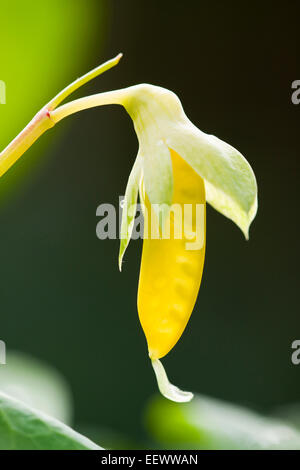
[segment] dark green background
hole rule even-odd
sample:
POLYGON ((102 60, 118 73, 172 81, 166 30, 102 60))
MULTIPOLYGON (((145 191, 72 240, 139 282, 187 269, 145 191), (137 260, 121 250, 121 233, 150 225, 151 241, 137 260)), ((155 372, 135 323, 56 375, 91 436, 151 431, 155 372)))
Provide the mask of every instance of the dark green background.
MULTIPOLYGON (((259 210, 250 232, 250 242, 245 242, 241 232, 229 221, 209 207, 207 225, 207 255, 203 280, 196 307, 183 337, 164 361, 171 380, 184 388, 267 411, 281 404, 299 401, 300 368, 291 364, 291 342, 300 338, 298 252, 300 107, 291 103, 291 82, 300 78, 299 53, 299 4, 292 2, 279 7, 273 2, 143 1, 139 0, 99 2, 87 1, 99 8, 99 25, 90 48, 77 70, 75 53, 72 73, 65 77, 64 84, 122 50, 124 57, 119 66, 85 87, 79 95, 145 82, 165 86, 178 94, 189 117, 199 128, 232 144, 246 156, 257 176, 259 191, 259 210)), ((0 338, 6 342, 8 348, 27 352, 52 364, 66 376, 74 393, 76 422, 95 424, 137 434, 141 427, 141 415, 146 402, 157 388, 147 355, 145 340, 137 318, 136 295, 142 242, 132 241, 126 255, 122 275, 117 267, 118 241, 101 241, 96 238, 96 207, 103 202, 117 203, 125 188, 129 172, 138 148, 132 124, 124 110, 115 105, 82 112, 67 119, 41 139, 1 180, 0 233, 0 277, 1 317, 0 338), (11 191, 15 175, 19 175, 18 185, 11 191)), ((50 97, 44 91, 40 106, 50 97)), ((1 120, 5 120, 4 106, 1 110, 1 120)))

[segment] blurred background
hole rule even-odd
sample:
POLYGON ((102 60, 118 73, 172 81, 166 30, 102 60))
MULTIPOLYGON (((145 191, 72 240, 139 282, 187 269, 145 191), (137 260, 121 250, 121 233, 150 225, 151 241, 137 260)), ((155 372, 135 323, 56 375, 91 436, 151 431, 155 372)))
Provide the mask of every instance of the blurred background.
MULTIPOLYGON (((207 253, 203 280, 195 310, 183 336, 164 362, 171 380, 183 388, 267 413, 300 401, 300 367, 291 363, 292 341, 300 339, 299 290, 298 211, 299 193, 300 105, 291 104, 292 82, 300 77, 298 38, 300 4, 282 6, 270 2, 147 1, 133 0, 53 0, 49 2, 28 2, 13 0, 2 4, 0 79, 6 82, 6 105, 0 105, 0 148, 4 148, 50 98, 73 79, 120 52, 125 53, 120 65, 79 90, 74 97, 146 82, 166 87, 178 94, 189 118, 203 131, 214 134, 240 150, 251 164, 258 180, 259 211, 250 231, 250 239, 247 243, 235 225, 209 207, 207 217, 207 253)), ((122 275, 117 268, 118 240, 98 240, 96 236, 96 208, 103 202, 116 204, 123 193, 138 147, 131 119, 121 107, 109 106, 74 114, 42 137, 0 181, 0 218, 1 256, 0 281, 1 311, 0 338, 6 342, 8 352, 15 350, 43 361, 59 372, 67 383, 74 407, 72 425, 93 437, 96 428, 142 440, 144 433, 144 408, 157 389, 147 353, 145 339, 137 318, 136 297, 142 241, 132 241, 126 254, 122 275)), ((9 364, 0 367, 0 388, 4 370, 9 364)))

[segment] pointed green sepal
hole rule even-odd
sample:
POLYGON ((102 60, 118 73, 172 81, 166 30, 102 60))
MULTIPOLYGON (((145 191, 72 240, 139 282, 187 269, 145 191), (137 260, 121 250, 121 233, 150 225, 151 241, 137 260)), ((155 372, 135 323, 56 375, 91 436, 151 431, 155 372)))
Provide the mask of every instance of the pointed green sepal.
POLYGON ((139 185, 141 177, 141 158, 138 154, 130 174, 127 185, 123 202, 122 219, 121 223, 120 238, 119 263, 119 268, 121 272, 122 266, 122 262, 124 254, 129 243, 131 237, 135 219, 137 200, 139 189, 139 185))
POLYGON ((243 232, 247 240, 250 225, 256 214, 257 208, 257 186, 255 176, 251 167, 243 155, 230 145, 212 135, 205 134, 190 122, 183 126, 182 123, 176 125, 168 139, 168 145, 183 157, 186 161, 205 181, 206 197, 208 202, 218 211, 233 221, 243 232))

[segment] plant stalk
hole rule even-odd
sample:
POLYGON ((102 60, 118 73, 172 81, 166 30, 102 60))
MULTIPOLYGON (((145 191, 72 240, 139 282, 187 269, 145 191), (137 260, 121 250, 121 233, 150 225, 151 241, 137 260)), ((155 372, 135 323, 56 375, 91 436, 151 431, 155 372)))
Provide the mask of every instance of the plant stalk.
POLYGON ((116 57, 97 67, 91 71, 79 78, 69 85, 59 93, 45 106, 41 109, 29 123, 0 154, 0 178, 22 155, 44 132, 52 127, 59 121, 65 117, 78 111, 92 107, 107 104, 120 104, 121 94, 118 90, 94 95, 79 99, 56 108, 63 100, 80 87, 92 79, 118 64, 123 54, 118 54, 116 57))
POLYGON ((54 126, 55 123, 51 120, 50 114, 47 108, 42 108, 28 124, 15 138, 0 154, 0 177, 12 166, 33 143, 47 130, 54 126))

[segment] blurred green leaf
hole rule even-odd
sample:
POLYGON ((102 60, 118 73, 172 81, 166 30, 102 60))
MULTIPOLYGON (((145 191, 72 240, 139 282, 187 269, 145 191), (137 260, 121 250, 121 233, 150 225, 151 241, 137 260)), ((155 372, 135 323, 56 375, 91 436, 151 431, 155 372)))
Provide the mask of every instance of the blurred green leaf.
POLYGON ((102 449, 88 439, 57 420, 28 407, 21 402, 10 397, 4 394, 0 393, 0 450, 96 450, 102 449))
MULTIPOLYGON (((93 1, 79 0, 53 0, 47 4, 43 2, 25 2, 21 0, 14 0, 13 2, 5 1, 2 6, 2 19, 0 32, 1 58, 0 79, 6 84, 6 104, 0 105, 0 151, 26 126, 38 110, 43 106, 66 85, 89 69, 101 62, 101 57, 94 57, 89 61, 94 44, 100 47, 102 42, 104 30, 103 26, 106 9, 106 0, 93 1)), ((26 182, 32 173, 32 160, 37 153, 40 162, 46 160, 41 149, 46 147, 48 142, 53 142, 53 136, 46 136, 27 153, 2 180, 0 189, 1 203, 4 195, 14 189, 21 176, 26 173, 26 182)), ((59 135, 56 130, 55 139, 59 135)))
POLYGON ((263 417, 256 413, 243 408, 198 395, 189 404, 175 404, 160 397, 153 399, 147 410, 146 419, 148 429, 152 435, 164 448, 175 449, 300 449, 300 433, 293 428, 279 421, 263 417))
POLYGON ((1 64, 0 79, 6 83, 6 104, 0 107, 0 119, 1 125, 0 146, 7 144, 9 139, 15 137, 15 133, 27 124, 28 120, 62 88, 75 78, 86 71, 84 66, 85 58, 96 37, 96 29, 98 25, 97 42, 102 34, 98 24, 102 22, 99 8, 94 1, 53 0, 47 5, 43 2, 25 2, 21 0, 15 0, 12 2, 6 1, 3 7, 3 19, 0 32, 1 48, 1 64))
POLYGON ((72 417, 72 396, 69 386, 59 372, 50 366, 23 353, 11 352, 7 353, 6 365, 0 367, 0 391, 6 393, 10 396, 20 400, 28 405, 40 410, 60 420, 65 423, 70 424, 72 417))

